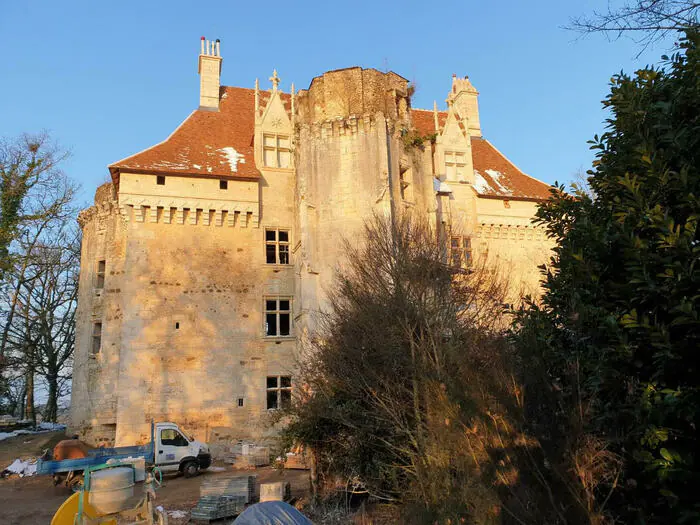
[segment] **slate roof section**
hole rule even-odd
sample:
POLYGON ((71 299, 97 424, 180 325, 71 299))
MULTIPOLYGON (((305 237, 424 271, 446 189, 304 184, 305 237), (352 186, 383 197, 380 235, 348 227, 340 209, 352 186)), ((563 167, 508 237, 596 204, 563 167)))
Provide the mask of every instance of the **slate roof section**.
MULTIPOLYGON (((164 141, 139 153, 121 160, 108 167, 116 181, 120 170, 136 172, 190 175, 256 180, 260 177, 260 173, 254 162, 254 132, 255 126, 254 89, 223 86, 220 92, 220 111, 196 110, 164 141)), ((271 95, 268 91, 260 91, 260 104, 263 109, 271 95)), ((282 94, 282 100, 289 113, 291 104, 289 94, 282 94)))
MULTIPOLYGON (((471 141, 475 178, 474 188, 480 197, 520 200, 534 200, 539 201, 549 199, 551 186, 525 174, 510 161, 487 140, 480 137, 472 137, 471 141)), ((412 121, 417 132, 423 137, 435 133, 434 116, 432 110, 412 109, 412 121)), ((447 112, 438 112, 438 124, 442 130, 447 119, 447 112)))

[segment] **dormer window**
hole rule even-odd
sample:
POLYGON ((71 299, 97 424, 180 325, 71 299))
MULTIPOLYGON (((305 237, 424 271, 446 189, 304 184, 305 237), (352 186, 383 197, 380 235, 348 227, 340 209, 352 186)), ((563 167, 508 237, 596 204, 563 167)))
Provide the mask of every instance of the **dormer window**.
POLYGON ((263 158, 265 167, 280 168, 291 168, 291 156, 290 137, 285 135, 269 134, 263 134, 263 158))
POLYGON ((464 152, 453 152, 445 151, 445 161, 446 179, 451 180, 464 181, 465 179, 466 158, 464 152))

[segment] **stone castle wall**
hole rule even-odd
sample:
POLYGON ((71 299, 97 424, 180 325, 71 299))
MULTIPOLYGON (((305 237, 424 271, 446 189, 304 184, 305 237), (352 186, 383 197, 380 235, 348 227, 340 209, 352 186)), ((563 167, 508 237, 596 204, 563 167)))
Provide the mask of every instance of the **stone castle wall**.
POLYGON ((275 435, 266 406, 266 376, 292 374, 301 343, 314 324, 315 314, 326 306, 325 295, 346 258, 342 240, 356 241, 371 215, 409 212, 427 216, 438 229, 471 237, 474 257, 488 257, 506 270, 518 287, 537 292, 539 276, 536 266, 545 262, 550 244, 529 222, 535 211, 535 202, 480 198, 474 190, 471 156, 463 180, 447 181, 450 191, 436 196, 434 177, 445 173, 444 152, 451 149, 471 154, 469 139, 449 120, 443 137, 421 146, 404 143, 403 136, 412 126, 407 81, 396 74, 353 68, 329 72, 315 79, 296 99, 296 113, 289 118, 275 90, 265 111, 256 112, 255 143, 262 143, 263 132, 288 134, 293 138, 294 160, 289 168, 263 168, 261 147, 254 155, 262 176, 259 181, 229 180, 226 192, 219 188, 218 179, 167 175, 164 186, 152 174, 120 173, 119 188, 109 183, 97 189, 94 206, 80 214, 83 238, 72 406, 72 427, 91 443, 129 444, 147 441, 151 421, 173 420, 220 453, 224 443, 239 439, 260 439, 275 435), (263 305, 266 297, 290 297, 293 321, 291 337, 265 337, 263 305), (265 264, 265 228, 289 229, 291 265, 265 264), (96 322, 102 322, 101 350, 93 355, 93 331, 96 322), (98 261, 107 261, 104 288, 95 288, 98 261))

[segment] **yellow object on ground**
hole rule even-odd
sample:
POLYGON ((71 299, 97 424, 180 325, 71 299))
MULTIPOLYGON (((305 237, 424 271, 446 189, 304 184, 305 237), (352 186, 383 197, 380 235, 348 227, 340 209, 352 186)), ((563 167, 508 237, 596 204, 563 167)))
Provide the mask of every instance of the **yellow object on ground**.
MULTIPOLYGON (((52 519, 51 525, 74 525, 76 516, 78 512, 80 493, 78 492, 73 494, 61 505, 52 519)), ((97 517, 97 513, 86 501, 84 504, 83 515, 89 518, 93 518, 97 517)), ((102 521, 100 525, 116 525, 116 518, 108 521, 102 521)))

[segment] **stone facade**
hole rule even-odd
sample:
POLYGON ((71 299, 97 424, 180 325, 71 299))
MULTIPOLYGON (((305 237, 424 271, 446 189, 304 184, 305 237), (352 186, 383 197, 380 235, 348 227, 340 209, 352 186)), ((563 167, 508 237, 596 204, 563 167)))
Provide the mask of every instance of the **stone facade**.
POLYGON ((71 415, 73 429, 89 442, 125 444, 147 440, 150 420, 173 420, 212 446, 240 438, 259 439, 276 433, 269 423, 270 408, 285 402, 289 385, 294 389, 294 362, 298 341, 313 324, 313 313, 324 307, 324 292, 344 256, 340 238, 354 238, 371 213, 401 213, 405 210, 425 215, 445 234, 446 250, 463 255, 459 265, 484 256, 509 272, 513 295, 538 292, 537 265, 546 261, 550 245, 541 230, 529 224, 537 202, 547 196, 547 186, 523 174, 481 136, 476 90, 467 79, 454 78, 446 112, 411 109, 409 83, 398 74, 358 68, 330 71, 314 79, 307 90, 282 94, 275 71, 270 90, 219 87, 221 64, 219 43, 202 42, 200 59, 201 89, 200 106, 166 141, 110 166, 113 181, 98 188, 94 206, 80 213, 83 241, 71 415))

